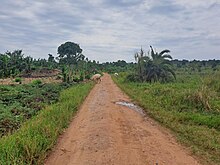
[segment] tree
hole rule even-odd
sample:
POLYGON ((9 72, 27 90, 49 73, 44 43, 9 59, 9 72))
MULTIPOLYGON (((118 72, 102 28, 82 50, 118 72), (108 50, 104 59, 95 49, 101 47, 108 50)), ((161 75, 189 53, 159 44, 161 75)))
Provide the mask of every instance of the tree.
POLYGON ((10 75, 9 68, 9 61, 10 59, 8 55, 4 54, 0 54, 0 65, 1 73, 1 77, 8 77, 10 75))
POLYGON ((52 54, 48 54, 49 58, 48 56, 48 62, 53 63, 55 62, 55 59, 53 55, 52 54))
POLYGON ((58 51, 57 51, 59 56, 58 57, 60 63, 65 64, 71 65, 72 64, 77 64, 78 61, 83 60, 85 56, 83 55, 82 54, 82 50, 79 45, 80 44, 77 44, 73 42, 67 42, 63 44, 62 44, 58 47, 58 51))
POLYGON ((24 53, 23 55, 22 50, 16 50, 12 52, 7 51, 5 54, 8 56, 10 60, 9 59, 10 74, 14 76, 24 68, 22 68, 22 64, 24 53))
POLYGON ((59 56, 58 57, 59 63, 62 64, 67 65, 67 67, 63 66, 63 68, 65 68, 63 73, 65 73, 67 82, 73 80, 74 70, 74 65, 75 67, 75 71, 79 70, 77 68, 77 67, 79 63, 85 59, 85 57, 82 53, 82 49, 80 48, 79 44, 77 44, 73 42, 67 42, 63 44, 62 44, 58 47, 58 51, 57 51, 59 56))
POLYGON ((49 56, 47 61, 48 61, 49 68, 51 68, 52 69, 57 67, 57 61, 56 63, 55 58, 52 54, 48 54, 48 56, 49 56))
POLYGON ((14 76, 19 73, 22 69, 22 65, 23 57, 22 50, 16 50, 12 52, 8 51, 4 53, 6 54, 0 54, 0 77, 4 77, 4 78, 12 76, 14 76))
POLYGON ((145 68, 146 70, 145 66, 147 62, 148 63, 150 59, 144 52, 142 48, 141 48, 140 52, 135 53, 135 56, 134 56, 137 63, 137 69, 136 67, 137 71, 137 74, 139 78, 140 81, 145 81, 146 77, 145 79, 146 76, 145 73, 145 68))
POLYGON ((157 81, 165 82, 169 80, 172 75, 175 79, 176 77, 174 72, 172 69, 172 65, 170 60, 172 59, 171 55, 167 54, 171 51, 167 49, 162 51, 159 53, 155 51, 154 51, 152 46, 150 46, 150 51, 149 56, 146 56, 146 55, 142 49, 141 49, 140 53, 136 53, 135 55, 135 59, 137 62, 137 66, 136 71, 140 81, 156 82, 157 81))

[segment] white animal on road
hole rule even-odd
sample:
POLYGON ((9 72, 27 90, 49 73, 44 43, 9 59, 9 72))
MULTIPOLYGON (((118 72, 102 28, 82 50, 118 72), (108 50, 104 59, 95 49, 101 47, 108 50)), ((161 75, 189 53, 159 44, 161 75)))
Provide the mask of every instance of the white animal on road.
POLYGON ((96 82, 96 83, 100 83, 101 81, 101 75, 100 74, 96 74, 92 76, 91 79, 92 80, 96 82))

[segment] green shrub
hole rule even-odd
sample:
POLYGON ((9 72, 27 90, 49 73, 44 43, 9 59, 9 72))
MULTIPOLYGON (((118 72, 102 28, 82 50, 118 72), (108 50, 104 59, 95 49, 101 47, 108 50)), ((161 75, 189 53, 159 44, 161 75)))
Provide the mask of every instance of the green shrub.
POLYGON ((38 85, 42 84, 42 81, 38 79, 35 80, 34 81, 33 79, 32 84, 37 85, 38 85))
POLYGON ((80 82, 80 78, 76 77, 74 77, 73 80, 75 82, 80 82))
POLYGON ((83 74, 80 74, 80 76, 79 81, 83 81, 84 79, 84 78, 83 74))
POLYGON ((85 79, 88 79, 88 81, 91 77, 91 75, 87 74, 86 76, 85 74, 85 79))
POLYGON ((22 83, 22 79, 20 77, 16 77, 18 78, 15 78, 15 82, 18 82, 20 85, 22 83))
POLYGON ((134 82, 140 82, 140 80, 138 76, 139 75, 133 74, 129 74, 129 76, 128 74, 125 80, 125 81, 134 82))

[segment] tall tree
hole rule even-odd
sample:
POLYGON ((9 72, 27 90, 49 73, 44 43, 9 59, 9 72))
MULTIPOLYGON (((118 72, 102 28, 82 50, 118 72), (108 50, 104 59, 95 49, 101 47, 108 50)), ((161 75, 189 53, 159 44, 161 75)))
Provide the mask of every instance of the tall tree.
POLYGON ((135 60, 137 63, 137 69, 136 67, 137 71, 137 74, 139 78, 139 80, 144 81, 146 79, 145 76, 146 78, 145 71, 146 73, 145 68, 146 70, 145 66, 147 62, 148 63, 150 59, 144 52, 142 48, 141 48, 140 52, 135 53, 134 58, 135 56, 135 60))
POLYGON ((162 51, 159 53, 154 50, 152 46, 150 46, 150 51, 149 56, 146 56, 146 55, 142 49, 141 49, 140 53, 136 53, 135 56, 135 58, 137 62, 137 75, 138 75, 140 80, 143 81, 154 82, 158 81, 165 82, 169 80, 172 75, 176 79, 174 71, 172 69, 172 65, 170 60, 172 59, 171 55, 167 54, 170 53, 170 50, 166 49, 162 51))
POLYGON ((81 61, 83 61, 85 57, 82 53, 82 49, 80 48, 79 44, 77 44, 73 42, 67 42, 63 44, 61 44, 58 48, 58 59, 60 64, 64 64, 68 66, 67 67, 63 66, 65 75, 67 81, 72 81, 73 79, 74 71, 74 67, 75 65, 75 70, 77 70, 77 64, 81 61))
POLYGON ((150 46, 151 51, 150 56, 151 54, 151 59, 148 64, 147 67, 147 81, 160 81, 165 82, 169 80, 170 76, 174 76, 172 77, 176 78, 174 71, 172 69, 172 65, 170 60, 172 60, 172 56, 168 53, 170 53, 170 50, 166 49, 162 51, 159 53, 155 51, 154 51, 152 46, 150 46))
POLYGON ((58 47, 58 51, 57 51, 59 56, 58 57, 60 63, 71 65, 69 64, 78 64, 76 63, 84 58, 84 55, 82 55, 82 50, 79 45, 80 44, 77 44, 73 42, 67 42, 63 44, 62 44, 58 47))

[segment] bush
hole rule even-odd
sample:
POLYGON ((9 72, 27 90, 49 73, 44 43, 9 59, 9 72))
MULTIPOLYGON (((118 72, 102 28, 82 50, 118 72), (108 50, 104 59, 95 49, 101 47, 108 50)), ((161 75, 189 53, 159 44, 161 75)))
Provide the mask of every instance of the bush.
POLYGON ((134 74, 131 74, 127 75, 127 76, 125 80, 131 82, 139 82, 140 80, 138 76, 139 75, 134 74))
POLYGON ((33 79, 32 84, 37 85, 38 85, 42 84, 42 81, 38 79, 35 80, 34 81, 33 79))
POLYGON ((73 80, 75 82, 80 82, 80 78, 76 77, 74 77, 73 80))
POLYGON ((86 79, 88 79, 89 80, 91 76, 90 75, 86 75, 85 78, 86 79))
POLYGON ((22 83, 22 79, 20 77, 16 77, 18 78, 15 78, 15 82, 18 82, 20 85, 22 83))
POLYGON ((81 74, 79 80, 82 81, 84 80, 84 78, 83 74, 81 74))

